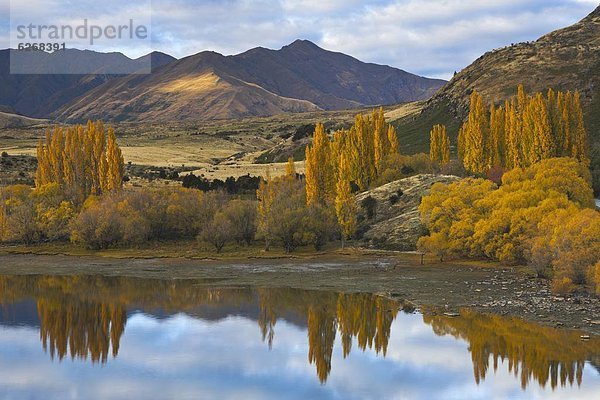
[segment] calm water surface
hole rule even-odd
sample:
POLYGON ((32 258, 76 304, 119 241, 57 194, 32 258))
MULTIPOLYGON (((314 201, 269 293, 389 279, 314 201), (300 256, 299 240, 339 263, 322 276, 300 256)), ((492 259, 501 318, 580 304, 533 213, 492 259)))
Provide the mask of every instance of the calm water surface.
POLYGON ((463 310, 459 318, 414 311, 409 304, 369 294, 351 294, 291 289, 239 288, 210 288, 206 282, 191 280, 159 280, 89 276, 52 277, 46 276, 0 276, 0 399, 319 399, 500 399, 515 398, 600 399, 600 338, 582 341, 579 332, 559 330, 515 319, 463 310))

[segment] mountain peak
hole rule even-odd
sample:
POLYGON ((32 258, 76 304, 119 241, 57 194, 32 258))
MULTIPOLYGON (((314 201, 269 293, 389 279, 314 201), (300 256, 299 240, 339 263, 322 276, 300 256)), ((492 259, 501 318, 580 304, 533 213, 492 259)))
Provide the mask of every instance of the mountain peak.
POLYGON ((309 40, 303 39, 298 39, 288 45, 285 46, 281 49, 306 50, 322 50, 319 46, 309 40))

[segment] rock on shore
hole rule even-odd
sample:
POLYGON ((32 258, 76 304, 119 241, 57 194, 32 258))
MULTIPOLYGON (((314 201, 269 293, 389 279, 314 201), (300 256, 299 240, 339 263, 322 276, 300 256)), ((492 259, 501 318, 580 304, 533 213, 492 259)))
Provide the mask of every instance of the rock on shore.
POLYGON ((362 244, 367 247, 395 250, 408 251, 415 250, 418 238, 427 232, 420 222, 418 208, 422 197, 428 194, 432 185, 438 182, 449 183, 459 180, 457 176, 421 174, 395 181, 374 189, 361 193, 356 196, 358 207, 358 236, 362 244))

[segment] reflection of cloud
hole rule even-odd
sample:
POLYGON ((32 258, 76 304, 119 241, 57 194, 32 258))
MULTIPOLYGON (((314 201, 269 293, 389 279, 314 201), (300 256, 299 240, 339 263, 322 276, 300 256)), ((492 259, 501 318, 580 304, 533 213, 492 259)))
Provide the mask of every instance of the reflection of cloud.
POLYGON ((246 399, 315 398, 334 399, 371 398, 451 399, 456 398, 502 399, 507 398, 594 398, 600 389, 600 376, 591 368, 585 368, 582 388, 560 388, 553 392, 543 391, 533 384, 523 392, 517 379, 508 373, 506 366, 501 366, 496 374, 490 373, 478 387, 473 380, 472 365, 466 343, 455 340, 451 336, 438 337, 422 321, 422 316, 400 314, 392 325, 387 358, 372 351, 360 352, 355 339, 353 351, 343 360, 339 336, 334 347, 331 373, 325 385, 321 386, 313 366, 307 363, 308 343, 306 330, 281 320, 276 325, 277 332, 272 350, 262 340, 256 321, 241 317, 229 317, 212 323, 180 314, 160 321, 141 313, 129 317, 121 342, 120 355, 103 366, 77 361, 52 362, 41 350, 37 329, 9 327, 0 329, 0 393, 10 398, 28 398, 27 393, 33 393, 33 398, 48 399, 80 398, 91 399, 127 399, 138 398, 153 399, 242 398, 246 399))
MULTIPOLYGON (((305 1, 289 0, 230 0, 226 1, 206 0, 153 0, 152 30, 155 49, 181 57, 205 50, 213 50, 227 54, 238 53, 257 46, 278 48, 298 38, 313 40, 326 48, 347 53, 365 61, 388 64, 421 74, 449 78, 454 70, 460 70, 486 51, 515 42, 533 40, 545 33, 574 23, 598 6, 597 0, 485 0, 370 0, 366 1, 314 0, 305 1)), ((53 7, 48 7, 46 1, 36 0, 37 6, 29 2, 12 1, 32 20, 43 15, 60 19, 68 4, 69 9, 80 9, 101 19, 114 19, 119 15, 145 15, 146 8, 127 9, 131 3, 114 0, 100 2, 56 0, 53 7)), ((2 36, 0 47, 8 47, 8 41, 2 36)), ((135 49, 125 49, 131 55, 138 55, 135 49)), ((0 19, 0 34, 4 22, 0 19)))

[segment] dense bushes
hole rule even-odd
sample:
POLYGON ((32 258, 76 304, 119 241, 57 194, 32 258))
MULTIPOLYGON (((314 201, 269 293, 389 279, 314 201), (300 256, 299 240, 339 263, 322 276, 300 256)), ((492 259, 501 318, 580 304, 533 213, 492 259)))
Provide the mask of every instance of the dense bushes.
POLYGON ((69 235, 69 223, 75 214, 75 208, 70 201, 65 200, 58 184, 48 184, 36 189, 23 185, 15 185, 0 188, 0 241, 9 242, 21 242, 30 244, 38 241, 66 239, 69 235))
POLYGON ((195 190, 178 188, 176 189, 148 189, 122 193, 103 197, 90 197, 86 202, 81 212, 72 224, 72 240, 91 248, 98 249, 117 245, 126 246, 141 244, 150 239, 170 240, 196 238, 212 245, 219 253, 226 243, 235 241, 239 244, 252 244, 256 233, 256 201, 232 199, 220 192, 205 193, 195 190))
POLYGON ((319 203, 307 205, 306 198, 306 192, 304 182, 298 178, 292 168, 285 176, 272 179, 268 182, 263 182, 257 193, 259 202, 258 233, 260 238, 264 239, 266 250, 275 241, 280 243, 288 253, 300 246, 306 244, 312 244, 316 250, 321 249, 326 242, 339 236, 339 229, 335 212, 332 208, 324 206, 319 203))
POLYGON ((429 235, 419 239, 419 245, 422 249, 436 253, 442 259, 447 256, 472 257, 485 257, 508 263, 527 263, 541 275, 553 275, 557 280, 556 287, 569 287, 566 277, 574 284, 594 283, 593 267, 600 259, 600 214, 594 208, 589 172, 585 166, 570 158, 544 160, 526 169, 516 169, 505 174, 500 187, 487 180, 468 178, 449 185, 437 184, 432 187, 431 194, 423 199, 420 209, 422 220, 429 230, 429 235))
POLYGON ((236 199, 229 202, 223 209, 222 213, 228 221, 232 228, 230 238, 240 244, 244 243, 249 246, 254 240, 257 228, 257 215, 256 202, 254 201, 236 199))
POLYGON ((91 197, 87 199, 81 212, 72 224, 71 240, 92 249, 102 249, 118 245, 134 245, 143 243, 150 235, 150 223, 142 214, 127 201, 126 196, 107 196, 103 198, 91 197))
POLYGON ((82 206, 78 207, 65 199, 58 184, 48 184, 36 189, 21 185, 0 188, 0 241, 6 242, 32 244, 44 241, 68 241, 92 249, 104 249, 112 247, 128 247, 141 245, 150 240, 176 240, 197 238, 200 242, 210 245, 219 253, 227 243, 250 246, 256 238, 259 223, 261 227, 259 236, 267 242, 280 245, 289 252, 302 245, 312 245, 316 249, 320 249, 329 241, 338 237, 339 233, 335 211, 319 205, 306 206, 304 182, 294 175, 273 179, 269 185, 263 182, 271 197, 269 210, 259 216, 260 203, 255 200, 238 199, 221 191, 202 192, 198 190, 182 188, 141 188, 88 197, 82 206))
POLYGON ((178 188, 176 189, 149 189, 126 192, 100 197, 93 196, 87 199, 82 210, 72 224, 72 231, 71 240, 91 248, 99 249, 119 245, 135 245, 140 244, 150 239, 177 239, 194 238, 207 221, 211 215, 211 210, 215 208, 213 197, 197 191, 178 188))

